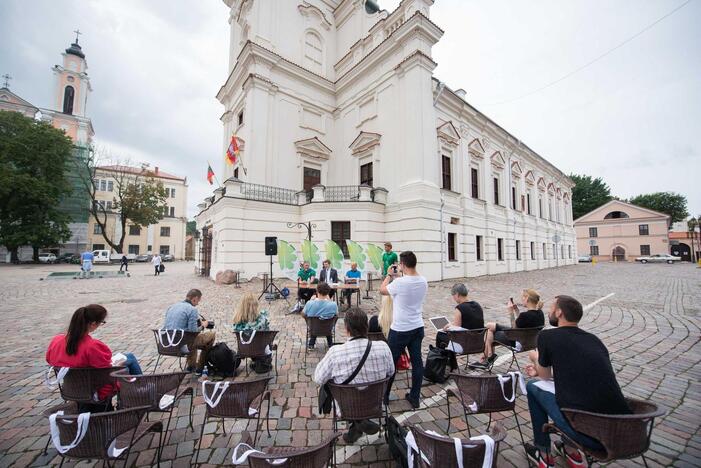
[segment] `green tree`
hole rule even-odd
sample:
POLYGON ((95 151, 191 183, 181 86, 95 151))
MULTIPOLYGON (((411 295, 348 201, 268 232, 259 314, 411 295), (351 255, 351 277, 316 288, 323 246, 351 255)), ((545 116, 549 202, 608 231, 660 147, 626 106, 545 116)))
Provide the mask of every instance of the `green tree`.
POLYGON ((577 219, 586 214, 612 200, 610 189, 601 177, 595 178, 585 175, 570 174, 570 177, 575 184, 572 190, 572 201, 573 219, 577 219))
POLYGON ((689 214, 687 210, 687 200, 685 196, 672 192, 656 192, 648 194, 642 194, 630 199, 629 203, 663 213, 667 214, 671 217, 670 224, 676 222, 683 221, 689 214))
POLYGON ((60 203, 71 194, 71 187, 66 176, 66 171, 72 158, 73 146, 71 139, 65 133, 44 122, 40 122, 16 112, 0 111, 0 243, 10 251, 13 263, 17 261, 17 249, 24 245, 33 246, 34 260, 38 261, 39 249, 63 242, 70 238, 69 216, 59 208, 60 203))
POLYGON ((186 226, 186 235, 195 235, 195 234, 197 230, 196 225, 196 221, 194 220, 190 220, 192 221, 187 221, 186 226))

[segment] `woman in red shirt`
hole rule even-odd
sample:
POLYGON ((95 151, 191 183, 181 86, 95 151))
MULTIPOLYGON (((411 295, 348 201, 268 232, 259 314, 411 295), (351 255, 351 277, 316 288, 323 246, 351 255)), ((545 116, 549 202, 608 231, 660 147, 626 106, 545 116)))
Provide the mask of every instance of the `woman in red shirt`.
MULTIPOLYGON (((106 323, 107 310, 102 305, 92 304, 76 310, 72 317, 66 334, 60 334, 55 336, 50 343, 46 352, 46 361, 51 366, 75 368, 103 368, 112 367, 112 352, 108 346, 99 340, 92 338, 90 334, 106 323)), ((118 364, 124 364, 132 375, 142 374, 141 369, 134 355, 130 353, 125 353, 127 360, 118 364)), ((102 402, 108 399, 116 393, 118 389, 116 385, 108 384, 98 390, 98 401, 102 402)), ((111 406, 100 403, 94 409, 103 408, 111 406)))

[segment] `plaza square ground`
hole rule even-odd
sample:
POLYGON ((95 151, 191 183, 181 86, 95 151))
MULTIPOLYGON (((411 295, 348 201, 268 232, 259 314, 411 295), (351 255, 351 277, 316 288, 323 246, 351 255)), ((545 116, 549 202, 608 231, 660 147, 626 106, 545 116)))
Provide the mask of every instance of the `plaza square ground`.
MULTIPOLYGON (((571 294, 588 306, 581 326, 600 337, 608 348, 623 391, 628 396, 652 400, 668 412, 656 421, 647 460, 658 466, 701 466, 701 382, 699 315, 701 308, 701 271, 692 265, 646 265, 620 263, 616 264, 583 264, 555 269, 468 279, 471 296, 482 304, 487 319, 509 323, 504 305, 510 296, 516 298, 523 287, 539 289, 547 301, 557 294, 571 294)), ((167 306, 183 298, 188 288, 199 287, 205 295, 199 308, 203 316, 216 320, 217 338, 235 348, 235 336, 226 328, 238 299, 247 289, 258 293, 263 286, 257 279, 240 287, 215 285, 210 280, 194 276, 193 263, 166 263, 166 273, 154 278, 150 264, 130 265, 130 277, 73 280, 69 279, 43 280, 52 271, 75 271, 77 266, 55 265, 0 266, 2 317, 7 331, 0 344, 0 466, 40 466, 57 464, 60 460, 53 448, 45 455, 40 454, 47 440, 48 422, 40 413, 60 401, 59 394, 44 387, 44 353, 51 336, 64 331, 75 308, 90 303, 103 304, 109 311, 106 324, 94 334, 116 351, 135 352, 146 372, 152 371, 156 357, 152 328, 160 327, 167 306)), ((305 326, 300 316, 285 316, 286 302, 260 303, 271 311, 272 329, 278 330, 278 372, 272 379, 271 436, 262 431, 260 446, 312 446, 331 435, 331 418, 316 415, 317 387, 309 377, 325 349, 323 339, 309 355, 307 367, 303 367, 305 326)), ((395 384, 389 410, 400 420, 443 432, 447 429, 446 385, 425 385, 421 409, 412 412, 403 398, 407 380, 400 375, 395 384)), ((187 399, 181 404, 164 448, 162 466, 190 466, 203 419, 205 406, 194 375, 185 382, 197 387, 194 432, 187 427, 187 399)), ((231 454, 244 429, 253 432, 254 423, 228 421, 226 435, 215 421, 206 425, 199 461, 208 465, 231 464, 231 454)), ((337 445, 337 460, 340 466, 392 466, 386 444, 375 436, 361 438, 356 445, 337 445)), ((500 447, 498 466, 528 466, 512 414, 496 415, 508 429, 508 436, 500 447)), ((449 290, 454 281, 431 283, 423 318, 449 313, 452 307, 449 290)), ((157 440, 147 437, 137 444, 129 462, 139 467, 153 464, 157 440)), ((527 441, 532 438, 525 396, 517 397, 518 414, 527 441)), ((362 307, 369 312, 378 310, 377 282, 362 307)), ((469 416, 473 434, 485 430, 488 418, 469 416)), ((466 436, 464 417, 453 417, 451 433, 466 436)), ((161 371, 178 368, 175 359, 167 358, 158 366, 161 371)), ((436 335, 429 323, 423 354, 436 335)), ((339 320, 336 336, 343 340, 342 324, 339 320)), ((640 458, 616 465, 639 465, 640 458)), ((100 266, 96 269, 115 271, 116 266, 100 266)), ((456 405, 450 414, 462 414, 456 405)))

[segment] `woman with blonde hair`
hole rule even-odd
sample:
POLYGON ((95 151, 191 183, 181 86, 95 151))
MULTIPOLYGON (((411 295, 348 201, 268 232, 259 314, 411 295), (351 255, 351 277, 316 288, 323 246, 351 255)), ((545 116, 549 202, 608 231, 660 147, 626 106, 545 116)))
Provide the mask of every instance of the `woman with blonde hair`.
POLYGON ((388 337, 393 315, 393 302, 391 296, 382 296, 382 301, 380 310, 378 315, 374 315, 370 318, 368 332, 382 332, 386 338, 388 337))
POLYGON ((494 351, 494 341, 510 346, 516 346, 516 343, 507 339, 503 331, 513 328, 530 328, 541 327, 545 325, 545 318, 542 310, 543 304, 539 293, 533 289, 523 289, 520 303, 527 309, 520 313, 519 306, 510 299, 507 305, 511 326, 503 326, 491 321, 485 325, 488 329, 485 346, 485 355, 482 361, 470 364, 470 367, 484 369, 490 368, 493 364, 497 357, 494 351))
POLYGON ((234 332, 238 332, 250 330, 269 330, 269 325, 268 312, 265 310, 258 311, 258 300, 252 292, 246 292, 235 309, 232 322, 234 332))

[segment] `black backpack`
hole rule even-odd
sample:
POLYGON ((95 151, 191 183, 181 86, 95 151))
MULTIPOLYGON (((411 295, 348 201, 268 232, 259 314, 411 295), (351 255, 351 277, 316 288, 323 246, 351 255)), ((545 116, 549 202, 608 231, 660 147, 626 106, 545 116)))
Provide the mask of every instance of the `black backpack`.
POLYGON ((393 416, 386 417, 385 434, 385 438, 389 448, 390 453, 397 465, 403 468, 408 468, 407 450, 407 446, 405 438, 408 432, 408 429, 400 425, 393 416))
POLYGON ((220 342, 212 347, 207 354, 206 362, 209 376, 227 377, 231 377, 235 376, 235 372, 241 362, 241 358, 235 354, 228 346, 225 342, 220 342))
POLYGON ((444 383, 447 379, 447 370, 453 367, 451 361, 455 360, 454 354, 451 350, 437 348, 429 344, 429 349, 424 370, 424 378, 434 383, 444 383))

